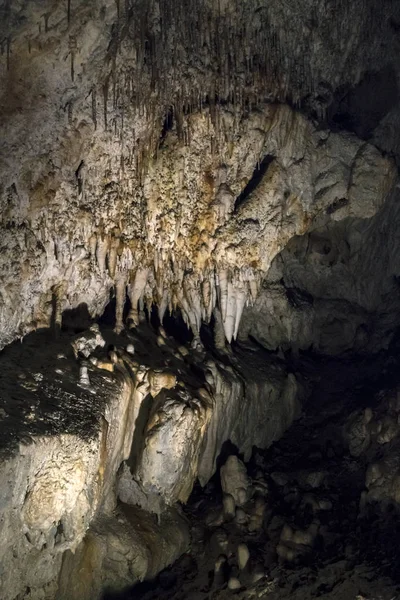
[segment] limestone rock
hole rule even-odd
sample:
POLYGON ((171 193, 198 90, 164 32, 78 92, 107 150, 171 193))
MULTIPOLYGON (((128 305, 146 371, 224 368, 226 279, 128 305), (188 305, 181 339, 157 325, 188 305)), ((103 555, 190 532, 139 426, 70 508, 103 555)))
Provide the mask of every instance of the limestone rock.
POLYGON ((242 586, 238 578, 234 577, 231 577, 228 582, 228 589, 232 591, 238 591, 242 586))
POLYGON ((139 463, 134 476, 139 482, 146 494, 156 493, 162 495, 168 505, 178 501, 185 502, 191 491, 198 472, 198 464, 202 440, 209 423, 212 405, 208 396, 189 396, 185 390, 177 390, 174 394, 171 389, 158 394, 158 400, 151 413, 144 436, 144 444, 139 463))
POLYGON ((346 427, 346 431, 351 455, 357 457, 364 453, 368 448, 371 442, 370 425, 373 418, 373 414, 372 409, 368 408, 360 414, 358 413, 349 417, 349 421, 346 427))
POLYGON ((251 491, 250 488, 250 482, 245 465, 235 455, 230 455, 227 460, 220 470, 221 483, 222 489, 225 494, 229 494, 234 498, 236 506, 241 506, 247 502, 250 498, 251 491))
POLYGON ((235 444, 246 460, 250 459, 253 446, 267 447, 280 438, 282 434, 299 415, 301 410, 301 403, 304 391, 301 385, 292 374, 288 374, 277 366, 268 366, 267 362, 253 355, 249 362, 245 353, 235 362, 235 368, 244 378, 238 378, 233 370, 220 363, 211 362, 207 363, 206 378, 213 391, 215 402, 209 426, 206 432, 199 467, 199 480, 204 485, 215 471, 218 454, 217 449, 221 448, 223 443, 228 440, 235 444), (243 379, 246 383, 243 388, 243 379))
POLYGON ((233 519, 235 515, 235 510, 236 506, 234 497, 229 493, 224 493, 223 498, 223 510, 224 518, 228 520, 233 519))
POLYGON ((80 356, 87 358, 99 347, 102 348, 105 346, 105 341, 101 334, 98 324, 93 324, 87 332, 76 337, 72 344, 73 351, 76 359, 80 356))
POLYGON ((91 600, 99 597, 104 589, 116 592, 137 582, 152 578, 163 569, 171 564, 188 549, 190 538, 186 522, 177 512, 171 509, 164 513, 160 525, 155 524, 154 519, 145 512, 139 509, 123 507, 115 515, 98 519, 91 526, 84 540, 74 553, 67 553, 62 569, 57 600, 91 600), (74 573, 79 573, 79 578, 75 577, 74 573))

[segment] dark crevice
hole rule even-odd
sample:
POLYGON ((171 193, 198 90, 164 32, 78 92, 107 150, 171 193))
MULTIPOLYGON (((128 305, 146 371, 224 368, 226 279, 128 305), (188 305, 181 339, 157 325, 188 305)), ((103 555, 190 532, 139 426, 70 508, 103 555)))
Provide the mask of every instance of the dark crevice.
POLYGON ((275 157, 268 154, 263 159, 255 168, 252 176, 247 184, 241 193, 236 199, 235 204, 234 211, 236 212, 246 201, 249 197, 255 190, 262 180, 275 157))
POLYGON ((396 74, 392 65, 388 65, 379 71, 366 72, 362 80, 353 88, 340 87, 334 94, 333 102, 328 111, 328 125, 333 130, 347 130, 352 132, 362 139, 366 140, 370 139, 375 129, 383 119, 397 103, 398 95, 398 90, 396 74))
POLYGON ((169 132, 173 129, 174 125, 174 114, 173 109, 174 108, 170 107, 165 116, 163 125, 160 136, 159 145, 160 149, 163 145, 166 137, 168 133, 169 132))
POLYGON ((180 344, 189 344, 193 339, 193 334, 184 321, 183 317, 180 310, 173 310, 172 313, 166 310, 163 320, 163 326, 167 334, 172 337, 180 344))

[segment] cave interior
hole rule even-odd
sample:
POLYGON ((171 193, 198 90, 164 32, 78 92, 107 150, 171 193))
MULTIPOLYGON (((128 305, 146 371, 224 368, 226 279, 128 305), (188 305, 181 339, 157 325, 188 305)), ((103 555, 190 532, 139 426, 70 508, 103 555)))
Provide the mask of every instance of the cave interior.
POLYGON ((200 600, 249 599, 395 600, 400 598, 400 99, 400 2, 394 0, 33 0, 0 0, 0 600, 200 600))

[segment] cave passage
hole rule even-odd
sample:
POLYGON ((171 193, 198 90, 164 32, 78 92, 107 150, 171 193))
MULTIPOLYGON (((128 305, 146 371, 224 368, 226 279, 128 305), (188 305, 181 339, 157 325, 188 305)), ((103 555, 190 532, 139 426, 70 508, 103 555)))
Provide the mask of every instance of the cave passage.
POLYGON ((400 600, 400 2, 391 0, 111 0, 2 1, 0 9, 0 600, 400 600))

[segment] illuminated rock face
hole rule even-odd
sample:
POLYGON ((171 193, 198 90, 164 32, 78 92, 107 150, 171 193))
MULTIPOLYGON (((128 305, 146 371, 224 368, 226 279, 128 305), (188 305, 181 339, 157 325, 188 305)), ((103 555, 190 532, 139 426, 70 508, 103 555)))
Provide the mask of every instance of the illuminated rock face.
POLYGON ((89 600, 99 597, 107 586, 117 589, 154 576, 188 549, 188 526, 176 510, 177 503, 186 503, 197 479, 205 486, 216 470, 216 461, 224 443, 231 440, 248 459, 253 445, 268 446, 278 439, 300 413, 303 390, 301 383, 264 352, 259 355, 243 351, 230 366, 188 346, 180 346, 164 333, 162 347, 159 336, 148 325, 142 325, 131 335, 138 349, 132 354, 125 350, 133 346, 126 337, 116 336, 112 362, 106 359, 104 344, 105 331, 93 328, 72 338, 64 334, 51 344, 42 331, 41 343, 35 342, 35 359, 23 360, 25 345, 33 344, 32 337, 23 344, 15 344, 2 359, 0 419, 2 428, 0 474, 0 501, 2 509, 0 525, 0 597, 5 600, 12 600, 29 587, 32 599, 89 600), (92 360, 85 356, 90 384, 80 382, 80 363, 74 358, 78 340, 81 353, 93 341, 92 360), (15 398, 30 410, 15 411, 15 398), (159 518, 140 512, 138 506, 159 518))
MULTIPOLYGON (((76 366, 73 393, 46 379, 45 390, 34 372, 24 376, 24 404, 0 410, 0 418, 15 453, 0 464, 1 514, 0 597, 13 600, 30 588, 31 598, 69 600, 97 597, 103 587, 153 576, 188 547, 187 531, 170 506, 187 500, 197 478, 204 485, 214 473, 221 447, 229 439, 248 460, 253 446, 267 447, 281 436, 300 413, 303 389, 298 378, 264 353, 207 356, 200 342, 201 324, 213 322, 216 349, 226 351, 228 342, 254 340, 267 351, 309 349, 325 354, 378 350, 389 343, 397 322, 399 257, 396 176, 400 136, 396 76, 398 7, 375 0, 358 0, 333 7, 331 1, 294 3, 277 0, 157 0, 34 2, 11 0, 0 5, 0 130, 0 348, 42 327, 61 328, 63 311, 86 305, 91 316, 101 316, 112 295, 115 299, 115 332, 140 326, 144 310, 156 305, 161 322, 167 312, 177 308, 194 335, 193 347, 175 348, 160 334, 157 344, 176 358, 158 368, 114 352, 76 366), (113 572, 112 557, 119 553, 118 538, 132 547, 138 537, 137 518, 123 514, 111 517, 117 499, 171 517, 165 529, 149 526, 149 533, 113 572), (158 552, 157 541, 171 538, 176 524, 177 535, 168 553, 158 552), (57 410, 40 413, 41 393, 57 410), (77 571, 87 574, 72 590, 68 579, 77 571), (21 431, 8 425, 21 411, 21 431), (203 375, 190 383, 194 361, 203 375), (379 89, 380 105, 364 101, 379 89), (131 307, 125 323, 126 299, 131 307)), ((88 358, 100 343, 94 331, 89 350, 76 346, 76 354, 88 358)))
POLYGON ((244 307, 253 303, 275 257, 296 236, 348 217, 371 218, 383 204, 394 178, 393 165, 373 147, 348 134, 330 133, 329 127, 358 109, 363 126, 352 129, 388 151, 388 127, 396 138, 395 77, 383 68, 396 52, 397 37, 390 20, 396 18, 396 7, 382 9, 381 3, 360 0, 333 12, 329 1, 296 7, 276 1, 222 2, 217 10, 212 2, 139 0, 123 2, 68 2, 61 7, 48 0, 37 5, 6 2, 1 6, 4 47, 0 69, 3 80, 0 113, 2 131, 0 209, 1 256, 0 347, 38 327, 59 321, 62 310, 86 302, 92 315, 102 314, 112 288, 117 298, 116 328, 120 331, 126 291, 133 302, 131 320, 137 320, 137 302, 156 303, 162 316, 169 306, 178 306, 196 334, 202 321, 209 321, 217 303, 226 340, 237 337, 244 307), (380 86, 382 107, 363 105, 363 96, 371 96, 368 81, 380 86), (278 101, 288 101, 322 123, 316 125, 278 101), (362 86, 340 101, 347 86, 362 86), (380 33, 372 25, 380 22, 380 33))
POLYGON ((0 317, 3 344, 17 334, 19 326, 25 331, 49 323, 54 313, 86 303, 93 315, 102 312, 113 288, 116 295, 116 329, 121 330, 126 293, 132 301, 131 321, 138 322, 137 305, 157 304, 161 319, 167 309, 179 308, 195 335, 199 335, 201 322, 209 322, 215 308, 219 308, 224 333, 228 342, 237 337, 244 307, 256 301, 261 283, 268 273, 272 261, 293 237, 346 218, 371 218, 380 209, 392 188, 395 176, 394 165, 373 147, 362 143, 353 136, 318 131, 301 115, 282 105, 267 105, 244 117, 233 108, 218 109, 218 131, 209 110, 187 117, 191 144, 184 145, 173 131, 167 134, 156 158, 151 162, 141 184, 134 167, 126 165, 123 171, 109 145, 101 140, 82 151, 85 158, 85 178, 80 191, 67 182, 55 187, 51 203, 37 211, 29 207, 26 214, 16 212, 13 218, 18 227, 5 224, 3 240, 11 247, 17 243, 19 250, 12 262, 3 265, 7 272, 0 317), (13 310, 17 302, 21 309, 13 310))

